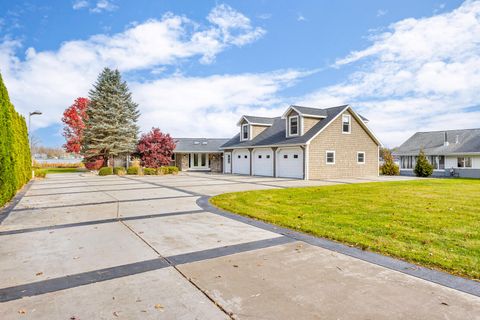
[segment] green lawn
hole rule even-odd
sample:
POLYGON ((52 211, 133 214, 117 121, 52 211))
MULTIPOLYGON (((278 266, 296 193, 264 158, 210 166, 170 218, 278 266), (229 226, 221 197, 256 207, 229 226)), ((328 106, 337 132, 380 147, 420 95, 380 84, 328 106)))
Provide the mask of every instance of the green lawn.
POLYGON ((268 190, 223 194, 212 198, 211 203, 223 209, 322 237, 329 238, 367 250, 378 252, 432 268, 438 269, 477 280, 480 280, 480 180, 466 179, 430 179, 412 181, 373 183, 304 188, 268 190))
POLYGON ((47 174, 66 173, 78 172, 82 172, 86 171, 86 169, 80 168, 44 168, 41 170, 45 170, 47 174))

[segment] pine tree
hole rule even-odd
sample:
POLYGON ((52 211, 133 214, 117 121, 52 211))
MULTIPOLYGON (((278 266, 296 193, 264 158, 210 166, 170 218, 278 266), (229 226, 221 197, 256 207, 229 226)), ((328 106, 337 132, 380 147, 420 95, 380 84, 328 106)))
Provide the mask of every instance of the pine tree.
POLYGON ((416 163, 414 170, 415 175, 419 177, 427 177, 433 174, 433 167, 428 161, 423 150, 420 150, 416 163))
POLYGON ((87 160, 91 158, 103 157, 107 159, 111 156, 127 155, 135 151, 138 133, 139 129, 136 123, 139 116, 138 105, 133 101, 126 82, 122 81, 121 76, 119 71, 105 68, 100 74, 93 88, 89 93, 89 98, 91 102, 87 111, 87 119, 85 123, 84 137, 82 147, 82 152, 87 160))
POLYGON ((382 166, 380 168, 381 173, 384 175, 388 175, 392 176, 401 174, 400 173, 399 168, 399 166, 395 164, 394 159, 390 150, 389 150, 385 148, 381 150, 382 155, 383 153, 383 158, 384 162, 382 166))

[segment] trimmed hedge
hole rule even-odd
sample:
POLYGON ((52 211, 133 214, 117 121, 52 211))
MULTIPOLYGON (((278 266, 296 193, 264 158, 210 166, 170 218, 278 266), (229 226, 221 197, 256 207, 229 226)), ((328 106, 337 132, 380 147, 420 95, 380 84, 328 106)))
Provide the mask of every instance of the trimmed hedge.
POLYGON ((128 167, 127 172, 128 175, 138 175, 140 171, 140 168, 138 167, 128 167))
POLYGON ((7 90, 0 74, 0 206, 2 206, 11 199, 20 188, 31 179, 32 174, 31 161, 31 157, 29 145, 28 132, 25 118, 15 111, 13 104, 10 101, 7 90))
POLYGON ((113 174, 118 175, 125 175, 126 173, 126 171, 124 167, 114 167, 113 170, 113 174))
POLYGON ((45 178, 47 173, 47 171, 43 169, 35 169, 34 172, 35 177, 38 178, 45 178))
POLYGON ((143 170, 143 174, 146 175, 156 175, 156 169, 154 168, 144 168, 143 170))
POLYGON ((110 167, 103 167, 101 168, 100 169, 98 174, 99 176, 103 176, 112 175, 113 173, 113 169, 110 167))
POLYGON ((179 170, 178 167, 174 166, 163 166, 157 169, 157 174, 163 174, 161 175, 170 174, 178 174, 179 170))

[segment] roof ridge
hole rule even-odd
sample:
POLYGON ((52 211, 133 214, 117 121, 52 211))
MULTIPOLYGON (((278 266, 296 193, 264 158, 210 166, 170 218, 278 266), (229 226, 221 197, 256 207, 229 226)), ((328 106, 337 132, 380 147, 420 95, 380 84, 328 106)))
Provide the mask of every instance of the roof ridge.
POLYGON ((454 129, 442 130, 424 131, 418 131, 414 134, 421 133, 428 133, 443 132, 460 131, 465 131, 480 130, 480 128, 468 128, 466 129, 454 129))

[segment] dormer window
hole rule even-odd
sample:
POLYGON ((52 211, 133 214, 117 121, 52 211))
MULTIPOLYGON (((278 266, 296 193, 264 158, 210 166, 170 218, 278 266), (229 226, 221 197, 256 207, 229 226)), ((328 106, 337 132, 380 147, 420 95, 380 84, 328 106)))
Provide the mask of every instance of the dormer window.
POLYGON ((299 117, 297 116, 292 116, 288 118, 289 129, 288 131, 290 136, 298 135, 299 131, 299 117))
POLYGON ((242 140, 248 140, 249 138, 249 129, 248 124, 243 124, 242 127, 242 140))
POLYGON ((343 115, 342 118, 342 133, 348 134, 351 133, 351 116, 349 115, 343 115))

